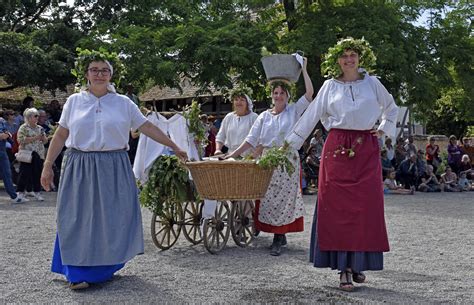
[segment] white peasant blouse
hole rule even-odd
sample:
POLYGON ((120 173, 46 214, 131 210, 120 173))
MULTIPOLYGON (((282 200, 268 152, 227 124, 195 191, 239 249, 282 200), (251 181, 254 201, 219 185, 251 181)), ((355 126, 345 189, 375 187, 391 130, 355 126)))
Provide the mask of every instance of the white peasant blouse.
POLYGON ((396 130, 396 124, 398 116, 398 108, 394 101, 393 97, 376 77, 365 74, 364 78, 358 81, 345 83, 334 79, 326 80, 315 98, 301 118, 296 124, 291 132, 285 138, 294 148, 299 149, 310 134, 319 120, 328 131, 333 128, 353 130, 368 130, 373 129, 377 121, 380 119, 380 124, 377 129, 382 130, 386 135, 391 137, 395 136, 396 130))
POLYGON ((289 135, 292 129, 300 117, 309 105, 310 103, 304 95, 295 103, 288 104, 285 109, 285 110, 278 114, 272 114, 271 110, 266 110, 259 115, 245 140, 254 147, 258 145, 263 145, 263 147, 271 147, 275 146, 279 147, 283 145, 284 140, 287 135, 289 135))
POLYGON ((237 149, 242 143, 244 141, 258 116, 256 113, 252 112, 246 115, 242 116, 238 116, 235 112, 231 112, 225 116, 223 120, 218 133, 216 137, 216 141, 224 144, 231 152, 237 149))
POLYGON ((66 141, 66 147, 73 148, 83 151, 108 151, 124 149, 128 149, 129 134, 131 129, 136 130, 147 121, 136 105, 127 96, 114 93, 109 93, 99 98, 87 91, 83 91, 70 96, 64 106, 59 125, 69 130, 69 135, 66 141))

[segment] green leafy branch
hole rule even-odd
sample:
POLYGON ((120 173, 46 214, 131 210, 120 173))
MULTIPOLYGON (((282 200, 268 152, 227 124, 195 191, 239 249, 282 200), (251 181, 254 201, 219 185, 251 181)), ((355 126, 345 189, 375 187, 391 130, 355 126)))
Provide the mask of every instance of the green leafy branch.
POLYGON ((178 158, 175 156, 160 156, 155 160, 149 173, 149 177, 147 181, 142 187, 140 194, 140 201, 143 206, 148 208, 153 212, 161 216, 163 212, 163 207, 165 203, 170 204, 177 204, 199 197, 191 188, 189 180, 188 171, 180 165, 178 158))
POLYGON ((201 112, 200 104, 194 99, 191 104, 184 107, 183 112, 183 117, 187 119, 188 127, 189 132, 193 134, 195 140, 200 142, 202 146, 208 143, 207 135, 207 131, 203 123, 200 118, 201 112))
POLYGON ((293 165, 290 160, 292 153, 289 145, 286 141, 282 147, 273 147, 265 151, 261 158, 257 161, 257 165, 265 169, 273 168, 277 168, 279 167, 282 171, 286 171, 290 177, 294 173, 295 169, 293 165))

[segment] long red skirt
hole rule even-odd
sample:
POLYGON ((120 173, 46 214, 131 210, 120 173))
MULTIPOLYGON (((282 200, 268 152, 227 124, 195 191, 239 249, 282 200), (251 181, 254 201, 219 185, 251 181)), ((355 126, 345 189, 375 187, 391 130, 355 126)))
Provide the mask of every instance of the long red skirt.
POLYGON ((256 230, 264 232, 272 233, 277 234, 283 234, 295 232, 300 232, 304 231, 304 218, 302 217, 298 218, 294 221, 292 223, 281 226, 274 226, 269 224, 263 223, 258 220, 259 210, 260 204, 260 200, 255 200, 255 208, 254 221, 256 230))
POLYGON ((319 175, 317 221, 318 243, 321 251, 375 251, 382 252, 389 251, 389 247, 384 215, 384 202, 381 170, 380 151, 377 137, 366 131, 332 129, 324 145, 319 175))

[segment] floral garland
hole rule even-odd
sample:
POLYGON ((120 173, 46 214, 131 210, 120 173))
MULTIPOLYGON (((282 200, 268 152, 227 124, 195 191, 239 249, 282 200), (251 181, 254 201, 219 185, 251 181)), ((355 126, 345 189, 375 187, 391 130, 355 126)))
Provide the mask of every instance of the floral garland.
POLYGON ((112 77, 115 81, 115 85, 118 87, 123 79, 126 71, 125 66, 121 61, 117 53, 113 52, 109 52, 103 48, 99 48, 99 50, 92 50, 86 49, 76 48, 77 56, 74 69, 71 70, 71 72, 77 79, 77 87, 85 87, 87 84, 87 80, 85 77, 89 64, 94 61, 108 61, 112 65, 113 69, 113 75, 112 77))
POLYGON ((359 56, 359 66, 364 68, 369 73, 373 72, 372 67, 374 67, 376 63, 376 57, 371 49, 370 45, 364 38, 360 39, 355 39, 351 37, 348 37, 337 42, 337 44, 329 49, 327 53, 324 56, 324 60, 321 64, 321 70, 322 74, 326 77, 330 77, 335 78, 340 77, 343 73, 338 63, 338 59, 345 51, 349 49, 355 51, 359 56))
POLYGON ((356 154, 355 148, 363 143, 363 141, 362 137, 358 137, 355 142, 354 142, 350 148, 347 148, 342 145, 338 145, 336 150, 326 152, 326 154, 325 158, 327 159, 331 154, 335 159, 338 155, 342 156, 346 155, 350 158, 354 158, 356 154))

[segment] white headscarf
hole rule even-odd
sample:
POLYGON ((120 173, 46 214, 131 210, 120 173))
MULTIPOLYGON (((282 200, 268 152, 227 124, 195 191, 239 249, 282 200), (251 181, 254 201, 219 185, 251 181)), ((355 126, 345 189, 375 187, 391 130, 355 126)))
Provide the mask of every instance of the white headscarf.
POLYGON ((252 112, 253 110, 253 103, 250 97, 246 94, 244 94, 245 97, 247 102, 249 111, 252 112))

